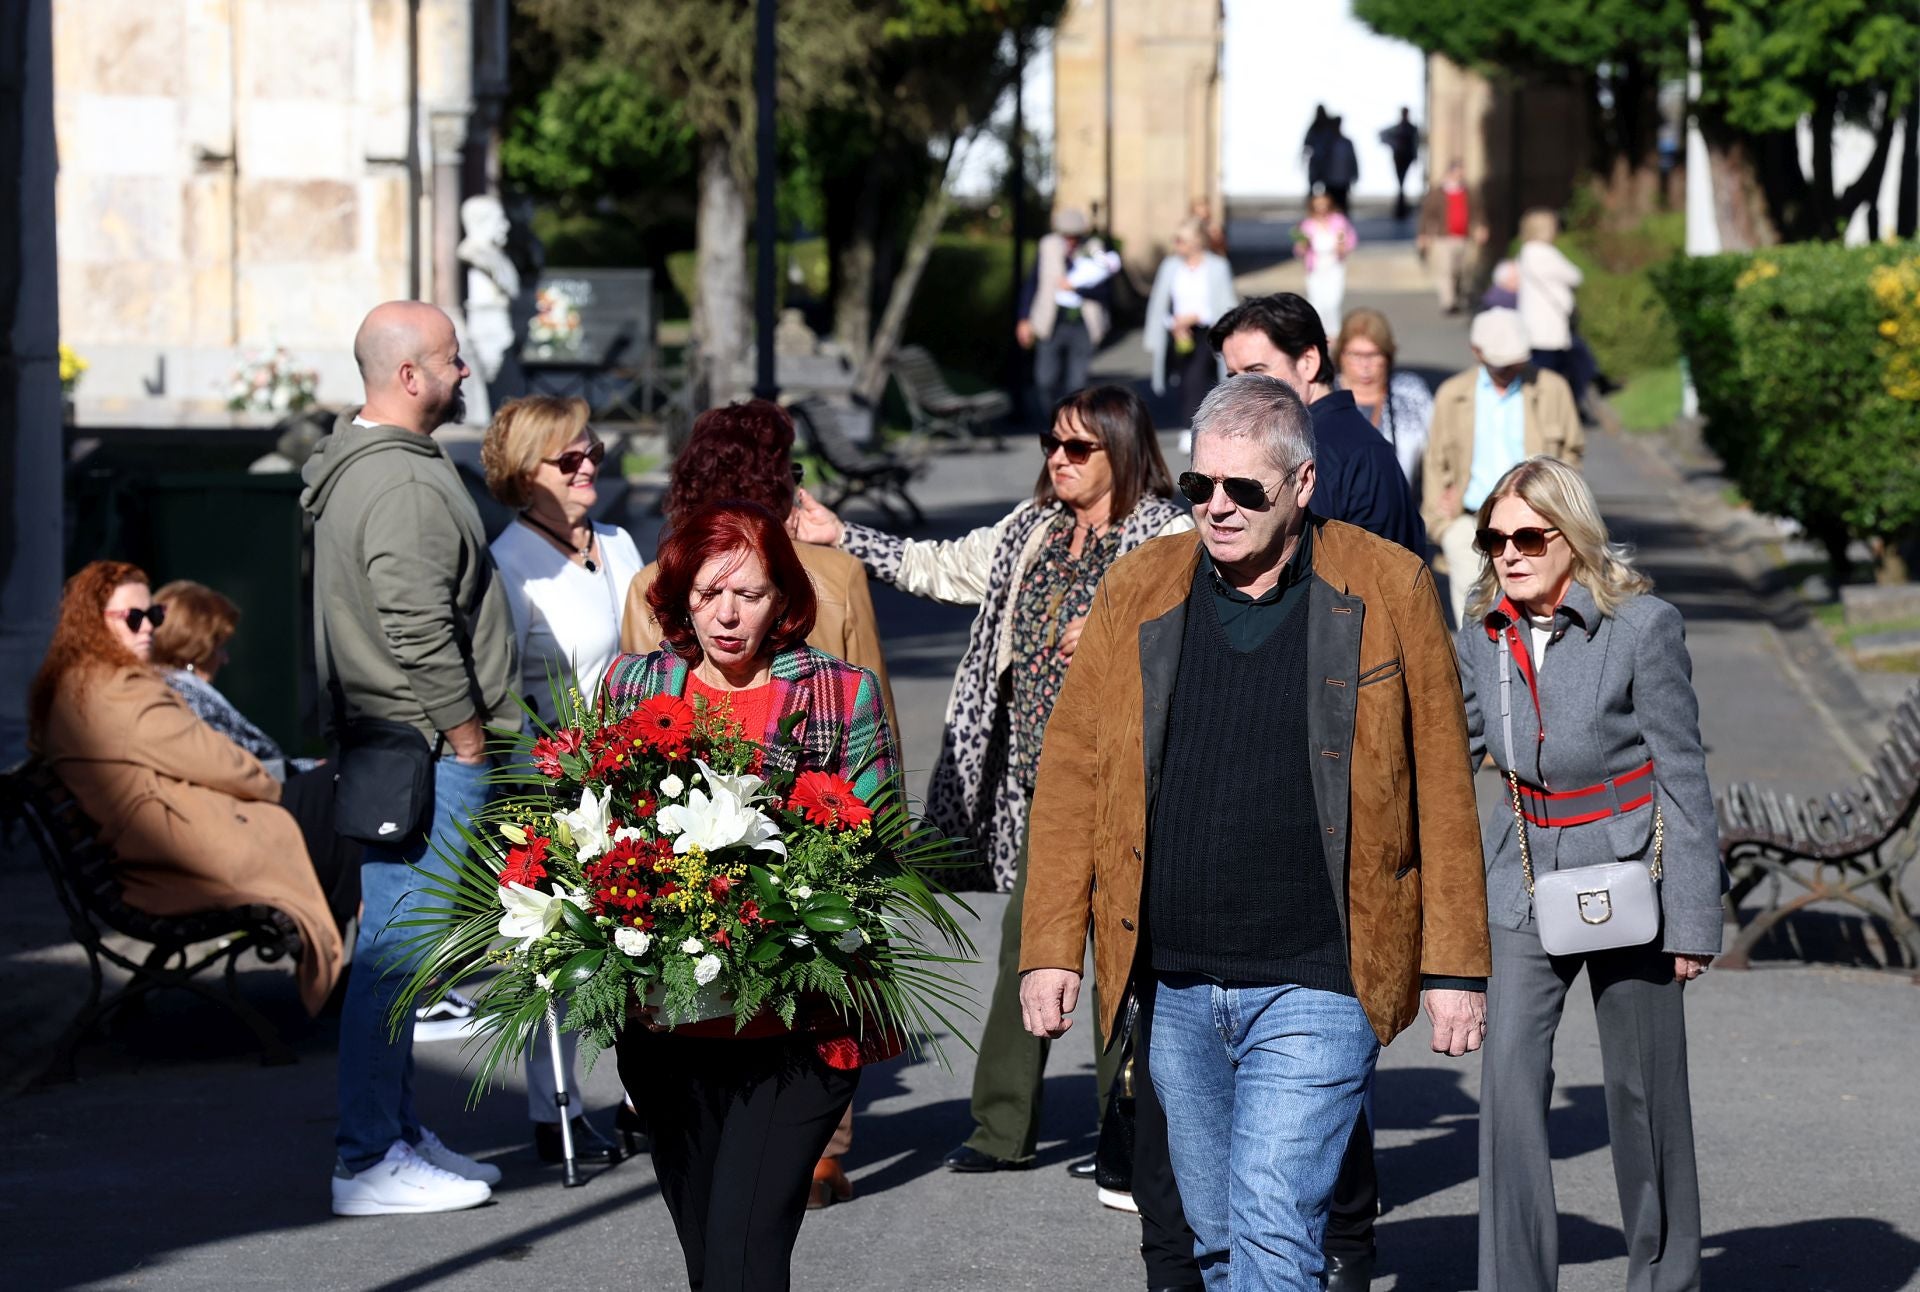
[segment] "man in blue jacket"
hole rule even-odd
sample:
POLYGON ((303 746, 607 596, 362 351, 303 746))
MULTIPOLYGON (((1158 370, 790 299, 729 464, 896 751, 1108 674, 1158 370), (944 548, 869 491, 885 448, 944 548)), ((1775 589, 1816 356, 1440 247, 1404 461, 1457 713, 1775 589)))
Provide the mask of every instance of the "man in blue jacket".
POLYGON ((1350 392, 1333 390, 1334 369, 1330 359, 1326 334, 1316 311, 1301 295, 1284 292, 1247 300, 1222 317, 1208 332, 1210 344, 1223 357, 1229 378, 1249 372, 1274 377, 1291 386, 1310 409, 1317 448, 1318 481, 1311 506, 1315 515, 1356 525, 1425 557, 1427 549, 1419 510, 1390 443, 1357 408, 1350 392))

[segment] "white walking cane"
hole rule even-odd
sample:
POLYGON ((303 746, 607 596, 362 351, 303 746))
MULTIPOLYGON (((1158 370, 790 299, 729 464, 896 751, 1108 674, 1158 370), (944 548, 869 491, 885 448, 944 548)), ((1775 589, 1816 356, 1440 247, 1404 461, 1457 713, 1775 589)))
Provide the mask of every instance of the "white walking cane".
POLYGON ((564 1061, 560 1042, 558 1016, 553 997, 549 992, 546 1004, 546 1021, 555 1088, 555 1102, 559 1112, 563 1154, 563 1184, 568 1188, 583 1186, 585 1181, 578 1171, 570 1114, 571 1095, 567 1087, 568 1075, 564 1061))

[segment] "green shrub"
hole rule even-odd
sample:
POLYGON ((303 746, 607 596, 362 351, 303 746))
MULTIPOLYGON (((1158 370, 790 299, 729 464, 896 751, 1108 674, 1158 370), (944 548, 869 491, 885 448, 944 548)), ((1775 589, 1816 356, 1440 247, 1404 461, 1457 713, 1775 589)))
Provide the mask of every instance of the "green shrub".
POLYGON ((1585 279, 1577 294, 1579 330, 1591 347, 1603 372, 1623 384, 1635 375, 1672 365, 1680 355, 1674 330, 1651 279, 1651 270, 1678 254, 1684 245, 1684 217, 1678 213, 1658 213, 1625 230, 1596 226, 1571 228, 1556 244, 1582 270, 1585 279))
POLYGON ((1902 378, 1905 351, 1891 343, 1920 306, 1920 249, 1913 245, 1848 248, 1832 244, 1800 244, 1743 256, 1720 256, 1676 264, 1659 274, 1709 422, 1708 442, 1722 457, 1741 492, 1760 510, 1791 517, 1827 546, 1836 577, 1844 577, 1848 539, 1898 539, 1920 530, 1920 392, 1902 378))

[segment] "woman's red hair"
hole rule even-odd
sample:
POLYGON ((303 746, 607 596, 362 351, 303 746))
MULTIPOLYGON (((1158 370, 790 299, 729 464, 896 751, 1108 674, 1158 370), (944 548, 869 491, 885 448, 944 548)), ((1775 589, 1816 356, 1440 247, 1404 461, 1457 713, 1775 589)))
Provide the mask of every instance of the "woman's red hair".
POLYGON ((772 401, 756 399, 706 410, 695 419, 688 439, 675 460, 663 507, 668 526, 675 529, 701 507, 723 500, 745 500, 759 503, 781 519, 792 510, 795 494, 791 468, 796 429, 787 411, 772 401))
POLYGON ((762 648, 769 655, 802 643, 815 625, 816 599, 810 578, 786 532, 770 510, 756 502, 732 500, 704 506, 686 516, 660 544, 657 554, 657 574, 645 597, 667 644, 683 659, 696 662, 702 654, 689 616, 695 578, 702 567, 712 559, 743 550, 758 556, 784 602, 762 648))
POLYGON ((31 685, 29 703, 29 745, 38 750, 55 702, 71 674, 72 680, 67 702, 77 701, 93 676, 104 668, 143 667, 143 662, 116 639, 105 618, 106 608, 116 588, 128 584, 149 585, 148 575, 135 565, 113 561, 92 561, 67 580, 47 653, 31 685))

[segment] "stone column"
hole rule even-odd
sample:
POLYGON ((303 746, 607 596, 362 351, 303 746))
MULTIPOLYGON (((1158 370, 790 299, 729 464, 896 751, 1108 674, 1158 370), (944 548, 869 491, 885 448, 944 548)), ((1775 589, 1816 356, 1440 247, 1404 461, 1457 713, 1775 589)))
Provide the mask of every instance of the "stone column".
POLYGON ((0 8, 0 326, 11 342, 0 350, 0 547, 0 763, 9 765, 25 754, 27 689, 49 637, 59 597, 62 573, 62 423, 59 379, 55 236, 55 158, 50 0, 11 0, 0 8))
POLYGON ((462 266, 456 253, 460 239, 459 206, 463 193, 463 167, 474 108, 475 0, 419 0, 417 60, 420 107, 426 115, 431 154, 424 167, 429 184, 432 282, 428 298, 457 318, 462 299, 462 266))

